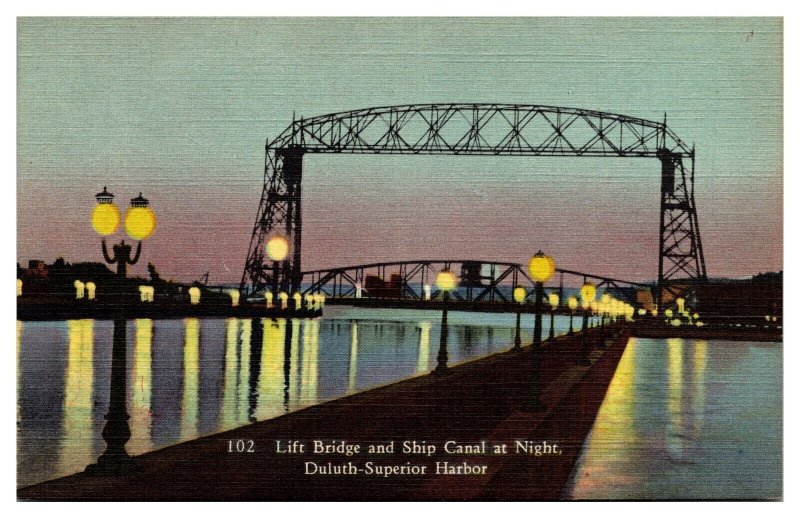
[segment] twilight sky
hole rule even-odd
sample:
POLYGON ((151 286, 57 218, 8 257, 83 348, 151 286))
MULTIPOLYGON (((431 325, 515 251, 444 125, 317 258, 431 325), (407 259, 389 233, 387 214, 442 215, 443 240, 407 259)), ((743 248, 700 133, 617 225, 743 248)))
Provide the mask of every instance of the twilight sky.
MULTIPOLYGON (((103 261, 98 239, 89 222, 95 195, 105 184, 123 206, 142 190, 160 220, 133 272, 142 275, 149 260, 168 278, 189 282, 209 271, 211 284, 240 281, 263 178, 264 144, 291 123, 293 112, 306 117, 337 111, 396 104, 440 102, 496 102, 581 107, 661 121, 666 111, 669 125, 684 141, 697 146, 696 201, 709 276, 743 276, 782 268, 782 79, 783 27, 780 19, 429 18, 291 19, 96 19, 20 18, 18 24, 17 260, 25 264, 30 258, 103 261)), ((657 278, 660 164, 653 159, 307 155, 303 165, 303 269, 393 260, 445 258, 525 261, 540 248, 554 256, 558 266, 639 281, 657 278)))

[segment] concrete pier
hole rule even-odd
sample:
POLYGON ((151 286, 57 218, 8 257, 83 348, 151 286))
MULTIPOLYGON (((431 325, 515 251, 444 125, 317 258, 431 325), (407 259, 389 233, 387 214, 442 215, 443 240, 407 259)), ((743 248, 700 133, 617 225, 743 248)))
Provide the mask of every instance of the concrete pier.
POLYGON ((426 375, 357 394, 238 429, 198 439, 136 457, 134 471, 125 475, 78 474, 20 489, 17 498, 27 500, 544 500, 560 498, 630 335, 628 327, 590 329, 586 338, 593 343, 590 366, 578 366, 581 334, 545 341, 541 349, 543 411, 534 413, 523 410, 530 392, 532 350, 528 346, 456 366, 441 375, 426 375), (394 453, 367 453, 369 445, 391 445, 394 453), (332 453, 313 453, 317 440, 332 453), (347 455, 347 448, 359 445, 361 451, 347 455), (459 447, 473 452, 458 452, 459 447), (498 451, 505 444, 505 453, 498 451))

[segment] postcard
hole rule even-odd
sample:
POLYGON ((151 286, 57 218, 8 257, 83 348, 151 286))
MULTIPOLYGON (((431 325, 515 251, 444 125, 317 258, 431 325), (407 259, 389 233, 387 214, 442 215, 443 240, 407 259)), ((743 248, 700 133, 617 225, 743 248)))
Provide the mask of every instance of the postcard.
POLYGON ((24 17, 17 19, 17 270, 16 299, 17 499, 23 501, 539 501, 783 500, 783 20, 779 18, 411 18, 76 18, 24 17))

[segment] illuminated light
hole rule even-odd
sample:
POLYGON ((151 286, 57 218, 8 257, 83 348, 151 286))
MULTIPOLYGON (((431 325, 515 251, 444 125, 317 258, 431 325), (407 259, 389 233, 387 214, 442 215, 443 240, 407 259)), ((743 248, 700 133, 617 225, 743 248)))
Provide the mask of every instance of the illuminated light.
POLYGON ((548 297, 548 300, 550 305, 553 310, 556 310, 558 306, 560 301, 559 299, 559 295, 556 293, 550 293, 548 297))
POLYGON ((685 299, 681 297, 680 297, 676 299, 676 305, 677 303, 679 313, 683 313, 684 311, 685 299))
POLYGON ((589 309, 591 305, 591 303, 589 300, 581 298, 581 307, 584 311, 589 309))
POLYGON ((287 238, 281 235, 275 235, 268 240, 265 246, 266 253, 269 258, 274 261, 283 261, 288 256, 289 250, 289 242, 287 238))
POLYGON ((312 309, 313 300, 313 296, 310 294, 306 294, 304 298, 304 299, 306 303, 306 309, 308 310, 312 309))
POLYGON ((699 320, 699 315, 698 313, 694 313, 693 315, 693 319, 697 320, 698 318, 699 320))
MULTIPOLYGON (((431 285, 427 284, 423 286, 424 294, 424 300, 429 301, 431 298, 431 285)), ((360 285, 358 285, 357 288, 357 297, 355 298, 360 298, 360 285)))
POLYGON ((294 310, 298 310, 302 309, 302 296, 299 292, 297 292, 293 294, 293 299, 295 303, 294 310))
POLYGON ((284 292, 279 292, 278 297, 281 303, 281 309, 287 309, 288 305, 288 298, 289 298, 288 294, 284 292))
POLYGON ((578 306, 578 302, 577 297, 571 295, 568 299, 568 306, 571 311, 575 311, 576 310, 578 306))
POLYGON ((529 260, 528 271, 531 277, 534 281, 543 283, 548 281, 553 275, 555 271, 555 264, 553 258, 539 251, 529 260))
POLYGON ((581 288, 580 292, 581 300, 587 302, 586 306, 581 305, 585 308, 588 307, 588 303, 595 299, 596 295, 596 288, 593 284, 589 283, 585 283, 581 288))
POLYGON ((657 309, 653 309, 651 312, 652 316, 658 316, 658 311, 657 309))
POLYGON ((682 324, 681 320, 676 318, 671 321, 671 324, 676 327, 678 327, 682 324))
POLYGON ((673 311, 671 309, 667 309, 664 311, 664 315, 669 319, 671 319, 673 315, 673 311))
POLYGON ((608 304, 612 300, 611 296, 607 293, 603 293, 600 298, 600 302, 604 304, 608 304))
POLYGON ((140 301, 143 302, 147 302, 148 298, 147 293, 147 286, 141 285, 139 286, 140 296, 140 301))
POLYGON ((200 289, 195 286, 191 286, 188 291, 190 299, 190 303, 193 305, 196 305, 200 303, 201 293, 200 289))
POLYGON ((228 293, 231 298, 231 303, 232 307, 237 307, 239 304, 240 297, 240 293, 238 290, 232 289, 228 291, 228 293))
POLYGON ((704 325, 704 323, 700 321, 698 321, 694 324, 698 327, 703 327, 704 325))
POLYGON ((112 203, 99 203, 93 210, 91 218, 93 227, 97 233, 103 236, 107 236, 113 234, 119 226, 120 220, 120 212, 117 206, 112 203))
POLYGON ((152 235, 156 228, 157 224, 155 213, 148 207, 132 207, 127 210, 125 217, 125 229, 127 234, 132 238, 140 241, 148 238, 152 235))
POLYGON ((458 281, 456 275, 449 270, 443 270, 438 272, 436 278, 436 284, 439 289, 444 292, 451 291, 455 289, 458 281))
POLYGON ((317 293, 313 295, 313 299, 314 309, 320 309, 322 300, 321 295, 317 293))
POLYGON ((589 302, 589 307, 592 311, 593 312, 597 314, 600 309, 601 305, 598 301, 594 300, 590 301, 589 302))
POLYGON ((75 280, 74 282, 74 286, 76 290, 76 299, 84 299, 85 284, 79 280, 75 280))
POLYGON ((267 309, 271 309, 273 304, 273 295, 271 292, 267 292, 266 294, 265 292, 266 305, 267 309))
POLYGON ((513 299, 518 303, 522 304, 525 300, 527 296, 527 292, 525 288, 521 287, 516 287, 513 291, 513 299))
POLYGON ((17 297, 22 296, 23 281, 21 279, 17 279, 16 284, 16 295, 17 297))
POLYGON ((647 312, 644 308, 640 308, 638 311, 638 315, 641 316, 645 316, 647 312))
POLYGON ((765 317, 766 321, 769 321, 767 322, 771 321, 771 317, 768 315, 766 316, 765 317))
POLYGON ((85 284, 85 287, 88 300, 95 300, 96 294, 96 286, 94 282, 90 281, 85 284))
MULTIPOLYGON (((355 294, 355 298, 358 299, 362 298, 362 292, 363 288, 360 282, 357 282, 355 286, 356 293, 355 294)), ((430 298, 430 286, 426 285, 427 289, 428 301, 430 298)))

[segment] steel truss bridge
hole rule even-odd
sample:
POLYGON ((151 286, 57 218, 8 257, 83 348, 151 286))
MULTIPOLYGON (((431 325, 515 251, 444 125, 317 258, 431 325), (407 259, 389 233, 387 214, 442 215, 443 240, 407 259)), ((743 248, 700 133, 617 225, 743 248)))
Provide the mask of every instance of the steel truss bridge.
MULTIPOLYGON (((535 284, 522 265, 514 263, 474 260, 424 260, 369 264, 304 272, 301 293, 322 293, 335 299, 354 299, 361 298, 376 301, 400 300, 421 301, 437 299, 440 294, 435 284, 436 274, 444 269, 457 273, 460 280, 459 288, 450 294, 453 299, 472 303, 491 302, 511 303, 513 299, 512 290, 516 287, 526 288, 526 302, 532 298, 535 284)), ((549 289, 558 293, 562 306, 565 302, 564 287, 579 288, 584 282, 592 282, 597 288, 612 291, 620 298, 626 298, 631 302, 635 302, 635 291, 652 291, 656 286, 557 268, 549 289)))
MULTIPOLYGON (((661 172, 661 191, 659 243, 658 301, 671 285, 682 279, 705 281, 707 277, 694 198, 695 150, 689 147, 663 122, 591 110, 550 106, 506 104, 426 104, 367 108, 295 120, 276 138, 266 145, 263 187, 240 286, 246 297, 263 292, 275 282, 282 291, 300 292, 304 277, 312 273, 301 271, 302 216, 301 205, 303 157, 311 153, 366 154, 537 156, 570 156, 651 158, 659 160, 661 172), (265 242, 276 232, 288 237, 293 246, 290 256, 276 267, 265 256, 265 242)), ((354 267, 319 272, 322 277, 340 277, 360 268, 354 267)), ((483 297, 496 292, 490 289, 483 297)), ((428 263, 420 261, 404 265, 428 263)))

